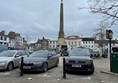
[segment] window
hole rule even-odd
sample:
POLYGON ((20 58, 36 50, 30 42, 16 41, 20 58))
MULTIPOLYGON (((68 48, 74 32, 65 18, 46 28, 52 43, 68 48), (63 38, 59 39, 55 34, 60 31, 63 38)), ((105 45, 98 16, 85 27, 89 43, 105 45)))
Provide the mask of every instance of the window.
POLYGON ((22 56, 22 55, 19 51, 16 55, 22 56))
POLYGON ((77 45, 76 41, 75 44, 76 45, 77 45))
POLYGON ((72 44, 73 46, 73 41, 72 44))
MULTIPOLYGON (((79 40, 79 45, 81 45, 81 42, 79 40)), ((84 44, 84 43, 83 42, 83 44, 84 44)))
POLYGON ((89 43, 90 45, 90 40, 89 43))
POLYGON ((95 43, 93 41, 90 42, 95 43))
POLYGON ((55 45, 53 45, 53 48, 55 48, 55 45))
POLYGON ((67 43, 70 45, 70 42, 67 43))
POLYGON ((1 35, 1 40, 3 40, 3 37, 1 35))
POLYGON ((55 44, 55 41, 53 41, 53 44, 55 44))
POLYGON ((7 37, 4 37, 5 42, 7 39, 7 37))
POLYGON ((83 45, 85 43, 83 40, 83 45))

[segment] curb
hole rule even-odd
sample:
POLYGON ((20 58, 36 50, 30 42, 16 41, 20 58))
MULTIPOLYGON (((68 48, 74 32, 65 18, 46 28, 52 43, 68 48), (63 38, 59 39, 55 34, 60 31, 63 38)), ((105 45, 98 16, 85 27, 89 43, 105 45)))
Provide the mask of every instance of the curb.
POLYGON ((107 71, 99 71, 102 73, 113 75, 114 75, 118 76, 118 74, 116 73, 111 72, 107 71))

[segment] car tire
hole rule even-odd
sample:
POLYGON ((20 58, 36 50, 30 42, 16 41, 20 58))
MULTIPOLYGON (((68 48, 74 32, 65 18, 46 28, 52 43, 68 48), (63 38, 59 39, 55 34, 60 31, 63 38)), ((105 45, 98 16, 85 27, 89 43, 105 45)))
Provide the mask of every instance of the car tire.
POLYGON ((57 60, 55 66, 56 67, 58 67, 59 61, 60 60, 57 60))
POLYGON ((46 72, 48 69, 48 65, 49 64, 45 63, 43 65, 43 72, 46 72))
POLYGON ((8 72, 9 71, 13 70, 14 66, 13 62, 9 62, 7 68, 8 72))

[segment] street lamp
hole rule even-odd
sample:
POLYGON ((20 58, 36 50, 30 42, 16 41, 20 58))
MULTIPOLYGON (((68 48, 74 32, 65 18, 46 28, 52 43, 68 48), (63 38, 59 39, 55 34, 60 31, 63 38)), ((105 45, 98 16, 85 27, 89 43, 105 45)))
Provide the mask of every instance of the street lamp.
POLYGON ((106 38, 109 39, 109 47, 110 59, 110 70, 112 73, 112 62, 111 49, 111 40, 113 36, 113 34, 112 30, 106 30, 106 38))

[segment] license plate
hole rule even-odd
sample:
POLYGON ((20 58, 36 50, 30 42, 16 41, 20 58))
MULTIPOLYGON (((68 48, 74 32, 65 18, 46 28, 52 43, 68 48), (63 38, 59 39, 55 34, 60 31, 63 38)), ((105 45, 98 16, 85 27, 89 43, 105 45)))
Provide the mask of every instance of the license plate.
POLYGON ((72 67, 76 67, 80 68, 82 66, 80 65, 72 65, 72 67))
POLYGON ((23 66, 24 69, 31 69, 31 67, 27 66, 23 66))

